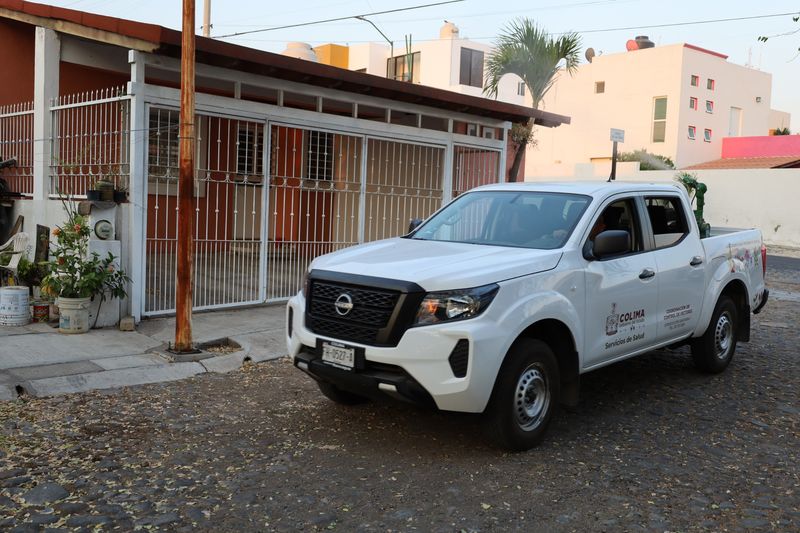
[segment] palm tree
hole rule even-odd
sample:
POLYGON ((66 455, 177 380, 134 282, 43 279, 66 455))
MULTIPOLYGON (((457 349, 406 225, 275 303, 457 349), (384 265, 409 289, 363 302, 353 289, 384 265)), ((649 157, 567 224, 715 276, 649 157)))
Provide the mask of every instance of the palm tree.
MULTIPOLYGON (((532 107, 536 109, 552 86, 560 69, 564 69, 571 75, 577 70, 581 40, 577 33, 571 32, 554 38, 528 18, 520 18, 509 23, 497 40, 494 51, 490 54, 487 63, 484 93, 496 98, 500 79, 507 74, 515 74, 523 80, 532 99, 532 107)), ((509 173, 509 181, 515 181, 527 146, 531 141, 534 122, 533 118, 524 124, 515 124, 511 132, 511 139, 516 148, 515 158, 509 173)))

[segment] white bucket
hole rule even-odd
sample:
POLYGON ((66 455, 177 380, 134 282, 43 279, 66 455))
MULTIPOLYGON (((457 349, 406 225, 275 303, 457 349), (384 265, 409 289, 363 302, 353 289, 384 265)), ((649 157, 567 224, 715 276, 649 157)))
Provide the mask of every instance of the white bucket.
POLYGON ((0 325, 7 326, 23 326, 28 324, 30 320, 29 299, 29 287, 10 286, 0 288, 0 325))
POLYGON ((68 298, 58 297, 59 317, 59 332, 67 334, 74 334, 87 332, 89 328, 89 310, 91 298, 68 298))

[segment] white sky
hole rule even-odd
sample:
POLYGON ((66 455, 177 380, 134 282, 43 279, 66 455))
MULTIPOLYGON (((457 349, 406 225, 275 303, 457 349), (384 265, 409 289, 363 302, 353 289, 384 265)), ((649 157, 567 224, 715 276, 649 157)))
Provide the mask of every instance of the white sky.
MULTIPOLYGON (((729 61, 739 64, 747 64, 773 74, 773 108, 793 113, 793 132, 800 132, 800 32, 786 36, 770 38, 767 43, 757 42, 760 35, 774 36, 800 29, 800 23, 792 22, 792 15, 751 20, 656 28, 651 25, 800 12, 800 3, 796 0, 773 0, 758 2, 739 0, 539 0, 507 0, 501 4, 479 0, 465 0, 458 3, 370 17, 395 43, 395 47, 403 47, 406 34, 416 41, 438 38, 440 27, 445 19, 455 23, 460 29, 463 37, 490 43, 505 24, 514 18, 524 16, 534 20, 553 33, 573 30, 581 33, 584 46, 608 53, 624 51, 626 41, 638 34, 648 35, 658 45, 686 42, 729 55, 729 61), (595 32, 586 31, 633 26, 638 29, 595 32)), ((431 3, 438 0, 302 0, 294 2, 243 0, 212 0, 212 36, 263 28, 348 16, 431 3)), ((230 42, 276 52, 282 51, 288 41, 301 41, 316 45, 331 42, 343 44, 370 41, 383 42, 381 36, 367 22, 349 20, 254 34, 225 40, 230 42)), ((44 3, 112 16, 159 24, 179 30, 181 18, 181 0, 51 0, 44 3)), ((196 0, 198 32, 202 21, 203 0, 196 0)))

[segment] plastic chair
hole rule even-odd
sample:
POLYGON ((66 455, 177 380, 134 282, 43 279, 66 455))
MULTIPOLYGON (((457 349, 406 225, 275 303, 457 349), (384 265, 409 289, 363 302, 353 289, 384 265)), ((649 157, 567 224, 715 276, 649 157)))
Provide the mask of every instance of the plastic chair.
POLYGON ((4 265, 0 265, 0 272, 5 273, 1 278, 6 279, 9 275, 5 275, 6 270, 16 281, 19 262, 22 257, 26 255, 29 241, 27 233, 21 232, 14 235, 4 244, 0 246, 0 255, 5 255, 10 254, 10 260, 8 264, 4 265))

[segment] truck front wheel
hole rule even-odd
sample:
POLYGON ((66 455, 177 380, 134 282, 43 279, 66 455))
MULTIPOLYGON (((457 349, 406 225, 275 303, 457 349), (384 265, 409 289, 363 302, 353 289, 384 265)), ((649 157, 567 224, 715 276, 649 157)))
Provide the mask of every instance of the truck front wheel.
POLYGON ((560 389, 559 369, 554 353, 546 343, 533 339, 520 339, 512 347, 500 371, 492 397, 485 413, 488 434, 501 446, 512 451, 522 451, 530 449, 540 443, 544 436, 558 404, 560 389))
POLYGON ((727 367, 733 357, 738 337, 738 309, 733 300, 728 295, 722 295, 718 301, 708 327, 703 336, 693 340, 691 347, 692 356, 697 367, 704 372, 713 373, 720 373, 727 367))

